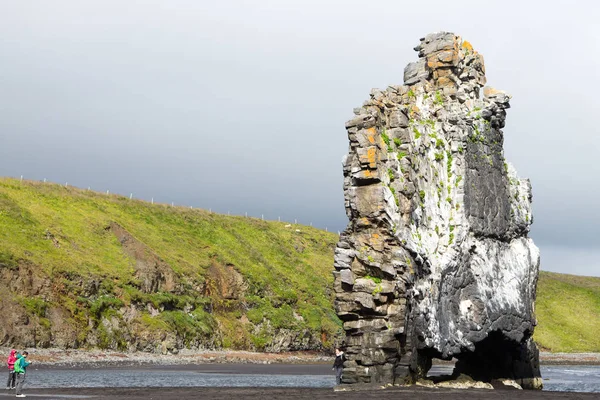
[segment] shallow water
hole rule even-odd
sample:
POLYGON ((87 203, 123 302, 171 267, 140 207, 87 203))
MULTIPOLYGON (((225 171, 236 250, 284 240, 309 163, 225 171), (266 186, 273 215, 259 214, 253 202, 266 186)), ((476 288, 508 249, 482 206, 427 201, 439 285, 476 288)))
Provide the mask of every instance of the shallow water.
MULTIPOLYGON (((26 387, 30 388, 101 387, 304 387, 321 388, 334 387, 335 381, 333 374, 323 374, 323 367, 314 367, 314 374, 231 373, 231 366, 228 371, 218 372, 195 371, 189 368, 180 369, 169 367, 134 368, 70 369, 45 369, 28 371, 26 387)), ((600 393, 600 366, 542 366, 542 373, 544 384, 544 390, 556 391, 595 392, 600 393)), ((451 372, 451 367, 434 366, 432 373, 439 374, 451 372)), ((313 366, 304 366, 309 372, 313 366)), ((261 367, 255 367, 256 372, 260 371, 261 367)))
POLYGON ((53 369, 51 370, 41 370, 28 372, 27 381, 27 387, 33 388, 96 387, 314 387, 318 388, 333 387, 335 383, 335 377, 326 375, 303 375, 208 373, 185 370, 139 369, 99 369, 69 370, 53 369))
POLYGON ((595 392, 600 393, 600 366, 564 366, 542 366, 541 370, 544 381, 544 390, 557 391, 582 392, 595 392))

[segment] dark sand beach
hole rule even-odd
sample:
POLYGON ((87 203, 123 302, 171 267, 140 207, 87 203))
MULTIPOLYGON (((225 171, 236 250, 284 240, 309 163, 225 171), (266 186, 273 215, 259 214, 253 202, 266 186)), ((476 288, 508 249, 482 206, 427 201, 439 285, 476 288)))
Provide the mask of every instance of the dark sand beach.
MULTIPOLYGON (((459 399, 464 400, 479 399, 483 400, 492 399, 598 399, 598 393, 580 393, 504 390, 492 390, 472 389, 468 390, 450 389, 406 388, 391 388, 383 390, 336 391, 330 389, 290 388, 212 388, 102 388, 92 389, 88 388, 80 389, 69 388, 63 389, 32 389, 26 391, 28 397, 39 399, 83 398, 98 399, 120 399, 139 400, 162 399, 166 400, 187 399, 258 399, 262 400, 275 399, 388 399, 409 398, 413 400, 450 399, 459 399)), ((0 397, 14 397, 14 394, 2 393, 0 397)))

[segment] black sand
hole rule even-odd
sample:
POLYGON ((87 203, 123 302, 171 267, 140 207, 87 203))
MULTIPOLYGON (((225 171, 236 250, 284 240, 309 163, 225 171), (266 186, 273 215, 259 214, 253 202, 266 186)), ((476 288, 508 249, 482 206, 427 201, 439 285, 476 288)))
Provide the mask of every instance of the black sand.
MULTIPOLYGON (((346 399, 350 400, 367 399, 409 399, 413 400, 454 399, 466 400, 527 399, 598 399, 600 395, 596 393, 576 393, 509 390, 488 390, 474 389, 470 390, 448 389, 404 388, 394 388, 382 390, 343 392, 337 392, 331 389, 285 388, 212 388, 125 388, 65 389, 33 389, 25 391, 28 398, 43 399, 87 398, 96 400, 113 399, 143 400, 162 399, 166 400, 187 399, 254 399, 258 400, 281 399, 346 399)), ((0 397, 8 397, 9 393, 3 393, 0 397)), ((14 394, 10 394, 10 398, 14 398, 14 394)))

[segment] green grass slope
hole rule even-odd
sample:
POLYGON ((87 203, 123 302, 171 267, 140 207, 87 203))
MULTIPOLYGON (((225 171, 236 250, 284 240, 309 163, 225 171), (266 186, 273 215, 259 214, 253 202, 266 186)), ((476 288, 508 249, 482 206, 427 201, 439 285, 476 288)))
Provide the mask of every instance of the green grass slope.
POLYGON ((332 275, 333 252, 338 235, 309 227, 242 217, 221 215, 201 210, 156 204, 51 184, 0 178, 0 313, 17 316, 0 327, 0 341, 4 344, 73 347, 99 347, 157 351, 151 345, 157 340, 169 349, 180 347, 219 347, 254 350, 293 349, 299 342, 302 349, 330 346, 341 326, 333 310, 332 275))
POLYGON ((538 321, 534 337, 541 349, 554 352, 600 352, 600 278, 569 275, 541 271, 538 283, 538 292, 536 304, 536 313, 538 321))

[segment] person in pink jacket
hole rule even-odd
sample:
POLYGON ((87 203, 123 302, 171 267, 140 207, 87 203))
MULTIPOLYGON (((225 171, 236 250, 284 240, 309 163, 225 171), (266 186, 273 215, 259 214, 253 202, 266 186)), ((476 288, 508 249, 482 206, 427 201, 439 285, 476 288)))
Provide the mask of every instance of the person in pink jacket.
POLYGON ((12 349, 8 357, 7 362, 9 373, 7 385, 6 389, 15 389, 15 382, 16 376, 14 370, 14 364, 17 359, 16 354, 16 350, 12 349))

